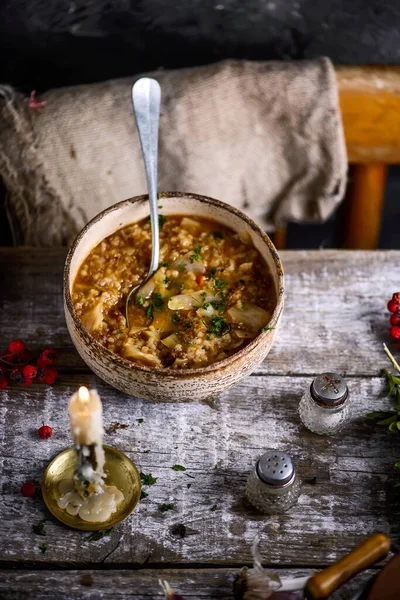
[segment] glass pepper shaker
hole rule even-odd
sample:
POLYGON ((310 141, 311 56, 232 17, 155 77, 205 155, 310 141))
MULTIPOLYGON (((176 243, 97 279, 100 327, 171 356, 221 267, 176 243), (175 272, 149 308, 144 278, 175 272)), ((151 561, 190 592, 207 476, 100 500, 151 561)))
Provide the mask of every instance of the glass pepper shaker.
POLYGON ((270 514, 277 514, 287 510, 296 503, 300 494, 301 485, 296 473, 292 460, 288 454, 274 450, 269 450, 259 458, 254 470, 250 475, 247 481, 246 488, 246 494, 250 502, 258 509, 262 512, 270 514))
POLYGON ((326 434, 334 434, 343 428, 350 416, 349 392, 345 380, 339 375, 335 373, 324 373, 314 379, 309 389, 307 389, 300 401, 299 408, 300 417, 304 425, 313 432, 321 435, 326 434))

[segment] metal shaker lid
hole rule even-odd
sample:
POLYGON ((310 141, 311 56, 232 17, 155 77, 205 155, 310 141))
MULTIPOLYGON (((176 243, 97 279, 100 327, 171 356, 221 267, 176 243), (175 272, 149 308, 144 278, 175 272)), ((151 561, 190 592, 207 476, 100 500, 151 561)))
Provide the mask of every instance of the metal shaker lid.
POLYGON ((259 459, 256 466, 256 471, 259 478, 265 484, 273 486, 284 486, 293 482, 295 475, 295 470, 292 460, 289 455, 281 451, 271 450, 262 455, 259 459))
POLYGON ((328 408, 332 408, 340 405, 348 398, 348 388, 344 379, 339 375, 335 373, 325 373, 316 377, 312 383, 310 390, 312 398, 320 405, 328 408))

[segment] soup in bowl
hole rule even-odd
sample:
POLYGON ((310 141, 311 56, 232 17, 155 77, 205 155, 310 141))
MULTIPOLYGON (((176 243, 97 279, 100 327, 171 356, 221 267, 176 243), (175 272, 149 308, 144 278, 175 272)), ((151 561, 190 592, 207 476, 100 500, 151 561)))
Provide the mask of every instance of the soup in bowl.
POLYGON ((65 266, 64 295, 67 324, 75 346, 88 365, 101 377, 116 388, 133 395, 159 401, 204 400, 215 396, 247 375, 264 359, 271 347, 283 306, 283 271, 278 255, 268 236, 243 213, 219 201, 193 194, 161 193, 159 197, 160 251, 160 267, 140 289, 129 305, 128 322, 125 317, 125 302, 130 289, 145 279, 149 268, 151 252, 151 234, 147 196, 137 197, 117 204, 94 218, 79 234, 69 252, 65 266))

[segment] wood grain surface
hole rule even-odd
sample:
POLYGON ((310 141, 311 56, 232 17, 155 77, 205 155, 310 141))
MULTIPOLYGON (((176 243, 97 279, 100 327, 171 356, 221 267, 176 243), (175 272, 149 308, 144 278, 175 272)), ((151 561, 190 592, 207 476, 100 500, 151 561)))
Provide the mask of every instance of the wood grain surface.
MULTIPOLYGON (((167 569, 153 569, 108 571, 90 570, 52 571, 13 571, 7 570, 0 572, 0 592, 6 594, 7 600, 36 600, 41 597, 50 600, 106 600, 144 600, 163 597, 159 580, 168 581, 176 593, 183 595, 186 600, 199 600, 210 599, 233 600, 232 588, 234 580, 240 569, 172 569, 167 569)), ((331 600, 349 600, 352 595, 376 573, 369 569, 331 596, 331 600)), ((306 569, 274 569, 282 577, 300 577, 311 575, 313 571, 306 569)))
POLYGON ((35 384, 29 389, 11 385, 0 397, 0 542, 0 596, 6 598, 141 598, 159 596, 158 577, 177 581, 177 591, 191 598, 231 598, 226 580, 236 569, 251 562, 251 545, 258 534, 264 563, 279 568, 317 569, 330 564, 373 532, 381 531, 400 541, 400 498, 394 487, 397 474, 392 465, 400 458, 398 438, 371 426, 363 416, 370 410, 390 406, 379 370, 388 365, 381 343, 388 340, 386 302, 400 280, 400 252, 362 252, 328 251, 281 252, 286 274, 287 299, 282 325, 268 359, 259 371, 223 395, 214 408, 201 404, 155 404, 130 398, 110 388, 87 370, 70 344, 63 315, 61 284, 64 250, 1 250, 0 255, 0 328, 2 345, 15 337, 23 337, 33 349, 53 345, 59 352, 60 380, 53 386, 35 384), (52 519, 39 496, 24 499, 19 490, 25 479, 39 483, 43 472, 50 459, 71 444, 68 428, 67 399, 80 384, 96 387, 103 399, 105 428, 117 422, 129 426, 106 435, 105 442, 124 450, 144 472, 158 478, 155 485, 143 488, 149 493, 129 519, 100 541, 89 541, 89 534, 68 529, 52 519), (290 451, 304 484, 299 503, 288 514, 265 517, 253 509, 244 498, 244 483, 257 457, 269 446, 290 451), (298 403, 313 374, 332 369, 348 377, 353 410, 351 422, 342 433, 331 438, 313 435, 301 425, 297 412, 298 403), (36 431, 44 422, 54 428, 52 440, 40 440, 36 431), (92 586, 81 586, 82 569, 96 569, 92 586), (35 535, 31 526, 45 518, 46 537, 35 535), (160 504, 173 503, 174 509, 162 514, 160 504), (183 473, 172 470, 174 463, 187 467, 183 473), (36 595, 29 596, 29 586, 35 587, 36 595), (42 543, 48 544, 44 555, 39 548, 42 543))

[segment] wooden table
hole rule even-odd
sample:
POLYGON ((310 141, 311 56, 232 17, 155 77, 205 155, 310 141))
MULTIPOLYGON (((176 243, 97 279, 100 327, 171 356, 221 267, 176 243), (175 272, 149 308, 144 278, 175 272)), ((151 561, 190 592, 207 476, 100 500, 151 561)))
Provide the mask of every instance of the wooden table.
MULTIPOLYGON (((253 375, 222 396, 216 409, 202 404, 154 404, 129 397, 110 388, 89 371, 72 346, 64 321, 61 279, 65 250, 1 249, 0 254, 0 326, 2 347, 15 337, 22 337, 34 351, 51 345, 58 350, 60 378, 53 387, 35 383, 30 389, 13 385, 0 393, 1 428, 0 597, 6 599, 138 599, 162 597, 158 579, 165 579, 187 599, 232 598, 232 580, 242 566, 251 562, 251 545, 258 534, 264 562, 281 573, 303 575, 330 564, 374 531, 387 532, 396 543, 400 538, 400 498, 393 486, 399 477, 393 466, 400 457, 399 438, 371 425, 363 416, 372 409, 390 406, 380 369, 388 364, 381 343, 388 340, 388 316, 386 302, 400 282, 400 252, 357 252, 331 251, 281 252, 286 274, 287 298, 282 325, 271 353, 253 375), (107 434, 104 441, 125 451, 144 472, 159 478, 132 516, 103 539, 90 542, 88 533, 68 529, 53 519, 40 498, 23 498, 19 489, 26 479, 39 483, 47 463, 70 443, 66 401, 81 383, 98 389, 103 401, 106 428, 116 422, 129 426, 107 434), (299 503, 286 515, 265 517, 254 511, 244 498, 244 484, 256 459, 268 446, 287 450, 293 457, 305 484, 299 503), (301 424, 297 413, 298 401, 314 375, 329 370, 340 372, 349 380, 354 414, 346 431, 332 438, 311 434, 301 424), (53 426, 53 439, 41 441, 36 430, 44 423, 53 426), (31 526, 45 518, 46 538, 34 534, 31 526), (162 513, 159 507, 164 503, 172 503, 175 509, 162 513), (171 468, 175 463, 187 467, 184 473, 171 468), (45 542, 48 550, 43 554, 38 546, 45 542)), ((350 590, 368 577, 366 572, 334 598, 349 598, 350 590)))

